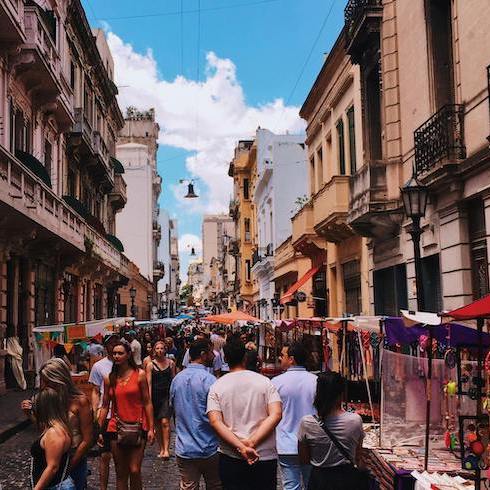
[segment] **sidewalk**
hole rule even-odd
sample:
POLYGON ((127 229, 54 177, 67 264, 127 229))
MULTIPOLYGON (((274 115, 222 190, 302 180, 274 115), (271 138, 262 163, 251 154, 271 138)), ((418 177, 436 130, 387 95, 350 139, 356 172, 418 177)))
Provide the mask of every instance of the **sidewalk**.
POLYGON ((5 394, 0 396, 0 443, 2 443, 15 434, 26 427, 31 423, 26 418, 20 407, 21 401, 25 399, 30 398, 32 394, 32 390, 27 390, 23 391, 19 390, 10 390, 5 394))

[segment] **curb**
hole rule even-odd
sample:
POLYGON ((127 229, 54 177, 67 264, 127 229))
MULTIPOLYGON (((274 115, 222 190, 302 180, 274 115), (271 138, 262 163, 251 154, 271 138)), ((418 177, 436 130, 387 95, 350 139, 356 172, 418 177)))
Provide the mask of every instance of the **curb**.
POLYGON ((32 423, 30 419, 26 419, 12 425, 6 429, 0 432, 0 444, 5 442, 12 437, 26 428, 32 423))

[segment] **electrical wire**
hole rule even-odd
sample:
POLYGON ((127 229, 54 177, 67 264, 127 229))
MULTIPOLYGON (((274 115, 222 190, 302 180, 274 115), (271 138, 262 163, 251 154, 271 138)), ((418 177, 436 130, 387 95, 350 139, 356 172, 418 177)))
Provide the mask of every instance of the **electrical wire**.
POLYGON ((184 29, 183 0, 180 0, 180 57, 181 73, 183 77, 184 75, 184 29))
MULTIPOLYGON (((206 8, 182 11, 182 14, 191 14, 195 13, 216 11, 228 9, 232 9, 242 7, 246 7, 266 4, 278 2, 282 0, 256 0, 258 1, 244 2, 230 5, 226 5, 206 8)), ((113 17, 107 17, 95 20, 105 20, 107 21, 124 20, 146 18, 152 18, 169 16, 176 15, 181 15, 181 10, 165 12, 134 15, 127 16, 113 17)))

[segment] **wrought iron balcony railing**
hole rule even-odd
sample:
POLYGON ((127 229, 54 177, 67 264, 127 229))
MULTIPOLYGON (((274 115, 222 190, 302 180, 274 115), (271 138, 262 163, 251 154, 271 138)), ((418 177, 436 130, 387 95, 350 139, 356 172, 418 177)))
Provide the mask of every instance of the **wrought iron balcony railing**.
POLYGON ((464 139, 464 106, 459 104, 445 105, 414 132, 415 156, 415 164, 417 174, 421 174, 426 173, 434 169, 438 163, 446 161, 449 163, 456 163, 466 157, 466 149, 464 139))
POLYGON ((254 251, 252 257, 252 266, 253 266, 262 261, 262 257, 260 254, 259 250, 258 249, 254 251))
POLYGON ((381 0, 349 0, 344 10, 344 17, 347 36, 351 38, 355 29, 356 24, 360 19, 365 12, 369 7, 380 7, 382 4, 381 0))

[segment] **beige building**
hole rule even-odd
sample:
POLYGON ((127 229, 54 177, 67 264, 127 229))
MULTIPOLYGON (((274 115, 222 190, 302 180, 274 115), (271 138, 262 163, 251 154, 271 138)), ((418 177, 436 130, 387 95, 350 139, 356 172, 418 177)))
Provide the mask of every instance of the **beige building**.
POLYGON ((13 380, 4 376, 5 351, 1 350, 5 338, 17 338, 24 351, 23 362, 25 369, 33 369, 33 326, 60 323, 67 323, 115 316, 118 312, 117 292, 129 277, 129 260, 122 254, 121 242, 116 238, 115 215, 126 203, 125 183, 118 162, 114 159, 116 137, 124 122, 116 99, 117 89, 113 80, 113 62, 101 30, 92 31, 79 0, 34 2, 10 0, 0 2, 0 120, 2 124, 0 135, 0 391, 13 384, 13 380))
POLYGON ((429 187, 430 197, 421 240, 426 309, 435 311, 457 307, 489 292, 488 245, 490 218, 489 84, 490 36, 487 20, 490 16, 490 4, 485 0, 466 0, 409 1, 397 0, 369 1, 349 0, 346 10, 345 25, 347 51, 360 73, 363 137, 363 157, 349 184, 351 189, 347 222, 356 232, 368 238, 371 311, 383 314, 395 314, 403 306, 415 307, 416 294, 412 244, 407 233, 409 221, 405 219, 401 206, 399 189, 410 177, 414 167, 418 179, 429 187))
POLYGON ((235 229, 233 220, 230 216, 223 214, 216 215, 205 215, 203 219, 202 228, 203 258, 203 269, 204 287, 203 302, 206 307, 213 308, 217 311, 226 311, 234 305, 235 258, 232 253, 231 246, 235 238, 235 229))

